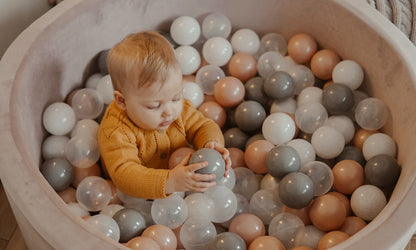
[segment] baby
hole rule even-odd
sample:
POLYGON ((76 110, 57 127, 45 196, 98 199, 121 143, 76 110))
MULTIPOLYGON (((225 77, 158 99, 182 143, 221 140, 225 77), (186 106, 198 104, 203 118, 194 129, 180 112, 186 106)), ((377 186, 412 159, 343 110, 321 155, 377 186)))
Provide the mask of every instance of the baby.
POLYGON ((182 73, 171 44, 158 32, 146 31, 128 36, 110 50, 107 60, 108 69, 114 88, 114 100, 109 105, 101 122, 98 134, 98 140, 103 166, 118 189, 129 196, 150 199, 164 198, 175 192, 190 191, 202 192, 215 185, 215 174, 197 174, 196 170, 206 167, 208 163, 204 162, 188 165, 191 154, 186 155, 179 164, 172 169, 168 169, 168 161, 171 154, 177 149, 191 144, 197 149, 205 147, 212 148, 221 153, 226 163, 225 177, 231 165, 228 151, 224 146, 224 140, 222 132, 218 125, 212 120, 204 117, 199 111, 194 108, 191 102, 183 98, 182 73))

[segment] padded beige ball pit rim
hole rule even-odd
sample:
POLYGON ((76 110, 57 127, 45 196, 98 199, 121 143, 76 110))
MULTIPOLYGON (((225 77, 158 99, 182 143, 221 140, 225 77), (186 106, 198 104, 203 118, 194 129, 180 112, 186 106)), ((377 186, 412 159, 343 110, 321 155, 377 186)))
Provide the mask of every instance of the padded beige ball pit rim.
POLYGON ((416 140, 416 104, 416 74, 416 50, 407 37, 390 22, 363 0, 313 0, 265 0, 260 4, 251 0, 188 0, 166 1, 66 0, 35 22, 19 36, 6 52, 0 63, 0 157, 1 161, 0 176, 27 245, 31 249, 126 249, 125 247, 109 239, 92 229, 80 218, 71 213, 65 204, 42 177, 38 169, 41 159, 40 146, 46 134, 41 123, 42 112, 49 103, 62 100, 72 89, 81 85, 92 70, 92 60, 101 50, 109 48, 127 34, 146 29, 168 29, 170 22, 179 15, 191 15, 199 18, 213 11, 221 11, 230 18, 234 28, 251 28, 262 34, 271 31, 278 31, 288 38, 298 32, 309 32, 323 47, 334 49, 344 58, 355 60, 365 68, 366 89, 370 94, 383 99, 392 110, 392 119, 386 127, 386 132, 393 136, 399 146, 398 161, 403 168, 401 177, 387 206, 366 228, 333 249, 403 249, 416 229, 416 215, 414 211, 416 204, 416 149, 413 145, 416 140))

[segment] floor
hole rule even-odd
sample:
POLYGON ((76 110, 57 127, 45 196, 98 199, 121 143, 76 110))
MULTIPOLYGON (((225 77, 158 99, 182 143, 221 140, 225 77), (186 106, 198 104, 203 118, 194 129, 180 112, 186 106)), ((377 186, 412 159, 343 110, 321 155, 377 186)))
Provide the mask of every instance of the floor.
MULTIPOLYGON (((23 238, 13 214, 9 204, 5 193, 0 181, 0 250, 26 250, 27 248, 24 242, 23 238)), ((416 250, 416 233, 412 239, 406 247, 405 250, 416 250)))

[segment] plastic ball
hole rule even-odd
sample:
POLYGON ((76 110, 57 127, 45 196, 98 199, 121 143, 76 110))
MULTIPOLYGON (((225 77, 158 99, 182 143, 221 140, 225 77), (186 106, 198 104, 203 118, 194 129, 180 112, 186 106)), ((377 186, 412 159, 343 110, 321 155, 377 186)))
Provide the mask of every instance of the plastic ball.
POLYGON ((91 226, 106 236, 118 242, 120 238, 120 230, 118 226, 118 225, 114 219, 106 215, 102 214, 98 214, 90 217, 85 221, 91 226))
POLYGON ((347 215, 347 212, 341 200, 335 196, 329 194, 325 194, 316 198, 312 204, 309 211, 311 220, 314 226, 321 230, 326 231, 336 230, 342 226, 344 222, 347 215))
POLYGON ((52 158, 43 162, 40 167, 40 171, 44 177, 52 187, 57 192, 61 191, 69 187, 71 183, 74 178, 74 171, 72 165, 64 158, 52 158))
POLYGON ((212 222, 214 215, 214 205, 215 207, 214 200, 210 197, 208 196, 203 193, 193 193, 185 197, 185 201, 187 205, 188 209, 188 218, 192 218, 193 217, 198 218, 202 218, 202 217, 207 219, 212 222))
POLYGON ((167 226, 172 229, 179 227, 186 219, 188 215, 188 211, 186 203, 182 197, 175 193, 170 196, 166 198, 162 199, 155 199, 152 204, 151 211, 151 215, 155 223, 167 226))
POLYGON ((325 234, 320 240, 318 244, 318 248, 319 250, 328 249, 333 247, 341 243, 349 238, 350 236, 342 231, 336 230, 337 231, 332 231, 325 234))
POLYGON ((219 127, 224 127, 224 126, 226 122, 227 115, 225 110, 221 105, 214 101, 209 101, 201 104, 198 108, 199 111, 206 117, 211 119, 217 123, 219 127))
POLYGON ((278 193, 282 203, 290 208, 300 209, 305 207, 312 201, 314 194, 314 190, 313 183, 310 177, 302 173, 298 172, 294 172, 288 174, 281 179, 279 183, 278 193))
POLYGON ((275 51, 268 51, 270 52, 266 52, 259 57, 257 66, 259 75, 264 78, 266 78, 272 73, 277 71, 286 69, 287 62, 286 61, 283 55, 275 51))
POLYGON ((294 244, 296 246, 302 246, 309 247, 312 249, 317 249, 318 244, 323 235, 325 235, 325 232, 319 229, 312 225, 306 225, 305 227, 298 230, 298 232, 295 237, 294 244))
POLYGON ((251 132, 259 130, 262 126, 263 122, 266 117, 266 112, 261 104, 255 101, 244 101, 238 105, 234 113, 236 125, 243 131, 246 132, 251 132))
POLYGON ((142 236, 148 237, 152 239, 158 243, 162 250, 176 250, 177 246, 177 240, 175 235, 173 231, 168 227, 161 225, 152 225, 148 227, 143 231, 142 236))
POLYGON ((125 208, 124 206, 117 204, 110 204, 106 206, 99 212, 99 214, 103 214, 107 215, 111 217, 113 217, 114 214, 121 210, 125 208))
POLYGON ((72 107, 78 119, 94 119, 98 117, 102 112, 104 107, 104 103, 103 99, 97 90, 92 89, 88 88, 83 88, 78 91, 72 98, 72 107))
POLYGON ((352 142, 355 147, 361 150, 362 150, 363 146, 363 145, 365 141, 371 135, 378 132, 377 130, 370 130, 362 129, 358 129, 353 138, 353 140, 352 142))
POLYGON ((114 89, 113 87, 111 78, 109 74, 107 74, 101 78, 96 87, 96 91, 98 92, 99 96, 101 96, 104 103, 105 104, 107 105, 111 103, 111 102, 114 98, 113 93, 114 93, 114 89))
POLYGON ((97 138, 98 128, 99 128, 99 124, 97 121, 90 119, 81 119, 83 120, 78 120, 71 132, 71 138, 79 135, 80 136, 90 136, 94 138, 97 138))
POLYGON ((73 202, 77 202, 76 199, 76 191, 73 187, 69 187, 61 191, 57 192, 57 193, 64 202, 68 204, 68 203, 73 202))
POLYGON ((226 38, 230 35, 232 26, 230 21, 227 16, 223 14, 218 12, 214 12, 206 16, 203 20, 201 25, 202 29, 202 33, 205 38, 208 39, 214 37, 221 37, 226 38))
POLYGON ((293 214, 289 213, 282 212, 275 216, 270 223, 268 230, 268 234, 280 240, 287 249, 291 249, 294 245, 295 237, 299 230, 303 229, 305 225, 301 219, 297 216, 293 214))
POLYGON ((257 61, 253 55, 247 53, 241 52, 236 52, 230 59, 228 63, 228 67, 229 75, 233 76, 239 79, 243 82, 245 82, 249 79, 253 77, 257 74, 257 61))
POLYGON ((261 236, 256 238, 249 246, 249 250, 261 250, 270 249, 279 250, 283 250, 287 249, 285 247, 280 240, 272 236, 264 235, 266 236, 261 236))
POLYGON ((218 185, 208 189, 204 194, 212 199, 214 203, 213 216, 212 222, 219 223, 225 222, 233 217, 237 209, 237 199, 235 195, 231 190, 224 186, 218 185))
POLYGON ((362 150, 364 158, 368 160, 374 156, 383 154, 388 155, 392 157, 396 157, 396 144, 392 138, 392 137, 384 133, 377 133, 370 135, 365 142, 364 142, 362 150))
POLYGON ((44 160, 47 160, 53 158, 65 158, 65 147, 68 142, 69 142, 69 138, 66 136, 61 135, 61 136, 54 135, 50 135, 43 141, 41 151, 42 149, 42 156, 44 160))
POLYGON ((211 243, 210 247, 208 248, 211 250, 244 250, 246 249, 246 245, 244 241, 238 234, 231 232, 224 232, 217 234, 217 235, 211 243))
POLYGON ((366 221, 370 221, 374 219, 381 211, 385 206, 387 202, 386 198, 382 190, 376 186, 367 184, 368 185, 363 185, 357 188, 353 193, 351 197, 351 207, 353 212, 359 217, 366 221))
POLYGON ((180 16, 175 19, 171 24, 170 29, 170 33, 172 38, 177 44, 182 45, 190 45, 194 43, 199 39, 201 32, 201 28, 198 21, 194 18, 189 16, 180 16))
POLYGON ((279 113, 274 113, 267 116, 263 123, 262 128, 262 132, 265 138, 265 139, 269 141, 275 145, 283 144, 288 142, 294 138, 296 131, 296 126, 295 122, 289 115, 284 113, 278 112, 279 113))
POLYGON ((297 98, 297 106, 301 106, 304 104, 311 102, 315 102, 322 103, 322 98, 323 90, 320 88, 313 86, 309 87, 307 87, 303 89, 302 90, 299 94, 297 98))
POLYGON ((267 33, 261 37, 260 43, 260 47, 257 53, 259 55, 269 51, 274 51, 278 52, 282 55, 286 55, 286 54, 288 50, 288 45, 286 40, 281 34, 277 33, 267 33))
POLYGON ((292 77, 287 73, 283 71, 277 71, 270 74, 269 75, 265 80, 264 85, 264 90, 267 96, 272 99, 284 99, 292 96, 294 92, 294 83, 292 77))
POLYGON ((161 250, 161 248, 159 244, 156 241, 149 237, 143 236, 133 237, 130 241, 129 240, 126 244, 127 247, 131 249, 138 250, 144 249, 161 250))
POLYGON ((232 147, 228 148, 228 149, 231 161, 231 167, 233 168, 242 167, 246 167, 246 165, 244 157, 244 151, 238 148, 232 147))
POLYGON ((193 82, 185 82, 183 85, 183 97, 188 100, 191 101, 195 108, 198 108, 202 103, 204 99, 204 95, 203 91, 199 85, 193 82))
POLYGON ((332 72, 335 66, 341 61, 339 57, 333 50, 327 49, 323 49, 318 51, 312 56, 310 64, 311 69, 315 76, 323 80, 330 80, 332 77, 332 72))
POLYGON ((218 66, 209 64, 209 65, 202 66, 197 72, 195 77, 195 81, 202 89, 205 94, 210 95, 214 94, 214 84, 220 79, 225 77, 225 74, 223 70, 219 67, 218 66))
POLYGON ((247 200, 251 200, 250 199, 255 192, 259 189, 259 181, 253 171, 247 168, 243 167, 238 167, 234 169, 236 177, 236 183, 233 189, 234 193, 243 195, 247 200))
POLYGON ((120 231, 120 242, 126 242, 135 237, 139 236, 143 231, 146 227, 146 223, 144 217, 137 210, 130 208, 124 208, 113 214, 113 218, 117 223, 119 227, 120 231))
POLYGON ((290 114, 294 114, 296 110, 296 105, 297 107, 296 100, 292 97, 288 98, 286 98, 282 100, 274 100, 272 103, 270 107, 270 113, 278 113, 278 112, 290 114))
POLYGON ((233 49, 230 42, 224 38, 220 37, 212 37, 205 42, 202 49, 202 54, 204 59, 210 64, 221 67, 222 66, 226 65, 229 61, 233 54, 233 49))
POLYGON ((364 167, 366 161, 363 156, 362 151, 358 148, 354 146, 350 145, 346 145, 341 153, 341 154, 336 157, 335 160, 336 163, 343 160, 353 160, 357 162, 362 166, 364 167))
POLYGON ((347 217, 343 225, 339 230, 346 233, 351 236, 358 232, 359 231, 367 225, 367 224, 364 220, 359 217, 355 216, 350 216, 348 217, 347 217))
POLYGON ((269 152, 274 146, 270 141, 264 140, 256 140, 248 145, 245 151, 244 157, 246 165, 250 169, 254 172, 259 174, 263 174, 267 173, 266 162, 267 156, 269 152))
POLYGON ((248 79, 245 83, 245 100, 249 100, 256 101, 265 107, 267 106, 269 98, 267 96, 264 91, 264 81, 262 77, 256 77, 248 79))
POLYGON ((353 138, 355 134, 355 126, 353 122, 348 116, 342 115, 332 115, 334 116, 330 116, 324 124, 335 128, 344 136, 345 144, 348 144, 353 138))
POLYGON ((99 80, 104 76, 100 73, 95 73, 88 77, 88 78, 85 84, 85 87, 88 88, 96 89, 96 85, 97 87, 99 80))
POLYGON ((305 88, 314 86, 315 82, 315 78, 311 69, 304 65, 298 64, 289 67, 286 71, 289 73, 293 80, 294 84, 294 95, 297 95, 305 88))
POLYGON ((332 187, 334 183, 334 177, 333 173, 331 169, 326 163, 319 161, 310 161, 301 167, 299 171, 305 174, 310 177, 313 183, 314 191, 314 196, 320 196, 328 192, 332 187))
POLYGON ((226 76, 218 81, 214 86, 214 95, 217 102, 224 107, 232 107, 236 106, 243 101, 245 94, 245 88, 243 83, 237 78, 230 76, 226 76))
POLYGON ((73 167, 74 175, 73 181, 71 183, 72 186, 76 188, 77 188, 80 182, 85 178, 91 176, 101 176, 101 170, 98 164, 93 164, 93 165, 87 168, 85 168, 73 167))
POLYGON ((98 147, 98 143, 96 139, 90 136, 84 136, 76 136, 72 138, 68 142, 65 147, 65 153, 66 157, 72 165, 82 168, 87 168, 91 166, 97 162, 100 156, 99 148, 98 147))
POLYGON ((279 181, 280 181, 279 179, 274 177, 268 173, 261 179, 260 184, 260 189, 266 189, 277 190, 279 181))
POLYGON ((296 150, 300 158, 301 163, 301 167, 307 163, 316 159, 316 154, 314 149, 311 143, 304 139, 297 138, 290 141, 285 145, 290 146, 296 150))
POLYGON ((217 183, 217 185, 221 185, 226 187, 231 190, 233 190, 234 187, 236 182, 236 178, 234 170, 231 168, 230 168, 226 177, 223 176, 217 183))
POLYGON ((331 159, 336 157, 343 151, 345 144, 345 140, 343 135, 336 129, 332 127, 328 126, 322 126, 316 130, 313 134, 311 139, 311 143, 314 148, 317 155, 318 156, 324 159, 331 159))
POLYGON ((334 188, 339 192, 346 194, 351 194, 360 186, 364 184, 365 178, 364 174, 364 170, 361 165, 357 162, 353 160, 342 160, 335 165, 332 170, 334 175, 334 188))
POLYGON ((245 213, 247 214, 241 214, 236 217, 232 220, 229 228, 229 232, 232 232, 237 234, 245 241, 246 245, 250 245, 252 241, 258 237, 266 235, 265 234, 265 227, 263 223, 260 218, 259 219, 256 215, 245 213))
POLYGON ((183 75, 189 75, 195 73, 198 69, 201 63, 201 60, 199 52, 193 47, 188 45, 183 45, 176 48, 175 51, 176 58, 180 66, 183 75))
POLYGON ((206 161, 209 164, 205 167, 194 172, 197 172, 195 173, 208 174, 213 174, 217 175, 215 181, 219 181, 224 175, 225 171, 225 162, 221 154, 217 151, 213 149, 209 148, 202 148, 193 153, 189 161, 189 164, 193 164, 202 162, 206 161))
POLYGON ((270 221, 278 214, 282 211, 282 207, 283 205, 276 197, 274 190, 268 189, 261 189, 254 193, 249 202, 249 212, 259 217, 265 225, 269 225, 270 221))
POLYGON ((315 39, 311 36, 309 34, 303 33, 298 33, 293 36, 288 40, 287 49, 288 55, 291 56, 296 63, 303 64, 309 62, 314 54, 317 50, 317 43, 315 39))
POLYGON ((235 147, 243 150, 245 147, 246 143, 249 138, 249 136, 237 127, 236 127, 226 130, 224 133, 225 146, 226 148, 235 147))
POLYGON ((390 155, 381 154, 373 157, 369 159, 365 165, 364 171, 365 173, 365 177, 368 183, 376 186, 380 188, 391 187, 395 185, 400 175, 401 169, 396 160, 390 155))
POLYGON ((279 179, 283 177, 289 173, 298 171, 301 167, 301 163, 299 155, 295 149, 289 146, 283 145, 279 145, 272 148, 268 153, 265 161, 267 172, 271 175, 279 179))
POLYGON ((332 72, 332 78, 334 82, 345 84, 347 86, 352 90, 358 89, 361 85, 363 81, 364 77, 364 72, 361 66, 356 62, 352 60, 344 60, 340 62, 334 67, 334 68, 332 72))
POLYGON ((42 118, 43 126, 50 134, 55 135, 65 135, 70 132, 73 128, 76 122, 76 116, 74 111, 72 107, 67 104, 63 102, 57 102, 51 104, 44 110, 42 118))
POLYGON ((388 107, 384 103, 384 102, 377 98, 369 97, 359 102, 355 110, 355 117, 356 121, 361 128, 369 130, 377 130, 383 127, 386 123, 389 117, 389 111, 388 107))
POLYGON ((243 28, 236 31, 235 31, 230 40, 233 50, 235 53, 242 52, 254 55, 258 50, 260 46, 260 40, 257 34, 252 30, 247 28, 243 28))
POLYGON ((328 113, 324 106, 320 103, 313 102, 311 103, 307 103, 297 108, 294 115, 295 115, 296 123, 301 131, 312 134, 313 132, 324 124, 328 118, 328 113))
POLYGON ((345 114, 353 107, 354 103, 353 93, 351 89, 346 85, 337 83, 333 83, 327 87, 323 90, 322 99, 322 103, 327 110, 329 114, 337 115, 341 114, 345 114))
POLYGON ((178 165, 188 153, 193 153, 196 151, 192 148, 188 147, 182 147, 177 149, 171 154, 168 164, 169 169, 172 169, 178 165))
POLYGON ((99 211, 103 208, 108 205, 112 195, 110 187, 106 180, 100 177, 96 176, 90 176, 83 179, 79 184, 77 188, 76 197, 79 204, 83 206, 86 210, 91 211, 99 211))
POLYGON ((182 226, 180 232, 180 239, 185 249, 191 249, 189 250, 198 249, 203 249, 208 247, 215 238, 217 234, 215 227, 210 221, 204 218, 188 218, 182 226))

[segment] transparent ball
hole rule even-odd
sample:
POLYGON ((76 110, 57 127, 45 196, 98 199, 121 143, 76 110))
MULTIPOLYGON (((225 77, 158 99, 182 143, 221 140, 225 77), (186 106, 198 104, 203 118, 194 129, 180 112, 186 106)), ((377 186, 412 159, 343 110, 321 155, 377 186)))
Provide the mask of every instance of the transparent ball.
POLYGON ((230 21, 227 16, 223 14, 218 12, 215 12, 208 15, 203 19, 201 27, 202 27, 202 32, 203 36, 207 39, 214 37, 221 37, 226 38, 230 35, 232 26, 230 21))
POLYGON ((219 67, 215 65, 205 65, 198 70, 195 77, 195 81, 202 89, 205 94, 209 95, 213 95, 214 91, 214 84, 219 80, 225 77, 225 74, 223 70, 219 67))
POLYGON ((177 194, 173 194, 167 198, 161 199, 154 199, 151 209, 151 215, 155 223, 167 226, 172 229, 174 229, 178 227, 185 221, 188 216, 188 209, 186 203, 183 198, 177 194))
POLYGON ((110 185, 108 184, 106 180, 100 177, 96 176, 90 176, 83 179, 79 184, 76 191, 76 198, 79 204, 87 210, 90 211, 99 211, 109 204, 112 194, 110 185))
POLYGON ((118 242, 120 238, 120 230, 115 220, 109 216, 102 214, 98 214, 90 217, 85 221, 91 226, 106 236, 118 242))
POLYGON ((281 100, 274 100, 271 105, 270 109, 270 113, 274 113, 281 112, 285 113, 294 114, 296 110, 296 100, 292 97, 281 100))
POLYGON ((188 45, 183 45, 176 48, 175 51, 176 58, 180 66, 183 75, 189 75, 195 73, 198 69, 201 63, 201 60, 199 52, 193 47, 188 45))
POLYGON ((321 161, 310 161, 300 168, 299 172, 301 172, 309 176, 313 183, 314 196, 320 196, 326 193, 331 190, 332 187, 334 182, 334 176, 331 168, 325 163, 321 161))
POLYGON ((287 144, 287 145, 292 147, 293 148, 298 152, 302 166, 311 161, 314 161, 316 157, 316 154, 314 149, 311 143, 304 139, 299 138, 291 140, 287 144))
POLYGON ((76 92, 72 99, 72 107, 78 119, 95 119, 102 113, 104 106, 104 101, 102 97, 97 90, 92 89, 88 88, 83 88, 76 92))
POLYGON ((278 52, 282 55, 286 55, 287 53, 287 42, 286 40, 281 34, 277 33, 268 33, 264 35, 263 35, 260 41, 260 47, 258 53, 258 54, 262 54, 269 51, 274 51, 278 52))
POLYGON ((74 111, 72 107, 65 103, 61 102, 57 102, 49 105, 45 110, 42 117, 43 126, 50 134, 55 135, 65 135, 71 131, 74 126, 76 122, 76 116, 74 111))
POLYGON ((342 115, 333 115, 328 118, 324 125, 327 125, 333 127, 339 131, 343 135, 345 140, 345 144, 348 144, 353 138, 355 134, 355 126, 353 122, 348 116, 342 115))
POLYGON ((265 225, 269 225, 272 219, 278 214, 282 212, 283 208, 283 204, 277 199, 274 191, 270 189, 261 189, 252 195, 249 204, 249 212, 257 216, 262 220, 265 225))
POLYGON ((312 72, 311 69, 304 65, 300 64, 297 64, 290 66, 287 70, 293 79, 295 87, 294 94, 297 95, 301 92, 304 88, 313 86, 315 82, 315 77, 312 72))
POLYGON ((231 190, 233 190, 234 187, 236 182, 236 178, 235 173, 233 168, 230 168, 226 177, 222 177, 217 183, 217 185, 222 185, 226 187, 231 190))
POLYGON ((97 162, 100 156, 100 154, 97 140, 90 136, 75 136, 69 140, 65 147, 65 156, 71 163, 73 165, 80 168, 87 168, 91 166, 97 162))
POLYGON ((269 235, 275 237, 280 240, 287 249, 291 249, 294 245, 295 238, 297 233, 305 227, 303 222, 297 215, 290 213, 283 212, 278 214, 272 219, 268 228, 269 235))
POLYGON ((77 136, 90 136, 94 138, 97 138, 98 128, 99 128, 99 124, 97 121, 90 119, 81 119, 83 120, 78 120, 71 132, 71 138, 77 136))
POLYGON ((360 127, 369 130, 377 130, 383 127, 386 123, 389 117, 389 111, 388 107, 384 103, 384 102, 377 98, 371 97, 361 100, 356 107, 355 112, 355 117, 356 121, 360 127))
POLYGON ((250 200, 251 196, 259 189, 259 179, 258 179, 253 171, 245 167, 236 167, 238 168, 234 168, 234 169, 236 176, 236 183, 234 189, 233 187, 233 192, 239 194, 243 195, 247 200, 250 200))
POLYGON ((294 245, 297 246, 305 246, 309 247, 313 249, 317 249, 318 247, 319 240, 324 236, 326 232, 319 229, 312 225, 307 225, 303 228, 299 229, 297 234, 295 237, 294 245))
POLYGON ((202 53, 203 57, 209 64, 221 67, 227 64, 233 54, 233 49, 230 42, 224 38, 220 37, 212 37, 205 42, 202 49, 202 53))
POLYGON ((312 134, 313 132, 324 124, 328 118, 328 113, 324 106, 321 103, 314 102, 310 103, 307 103, 301 106, 296 109, 295 114, 296 123, 299 127, 299 129, 306 133, 312 134))
POLYGON ((194 43, 199 39, 201 32, 201 28, 199 23, 195 18, 188 16, 180 16, 173 21, 170 27, 170 33, 172 38, 177 44, 182 45, 190 45, 194 43))
POLYGON ((244 52, 253 55, 257 52, 260 46, 260 40, 257 34, 253 30, 246 28, 245 28, 237 30, 232 36, 230 40, 233 50, 235 53, 240 52, 244 52))
POLYGON ((107 215, 111 217, 113 217, 113 215, 122 209, 126 207, 123 206, 118 204, 109 204, 103 208, 99 213, 99 214, 103 214, 107 215))
POLYGON ((328 126, 323 126, 319 128, 312 134, 311 143, 314 148, 317 155, 318 156, 324 159, 331 159, 337 157, 343 151, 345 144, 345 140, 343 135, 336 129, 332 127, 328 126))
POLYGON ((322 89, 314 86, 309 86, 311 87, 306 87, 299 92, 297 99, 297 106, 301 106, 304 104, 311 102, 315 102, 322 103, 322 93, 323 93, 322 89))
POLYGON ((194 250, 203 249, 207 249, 207 248, 215 238, 217 234, 216 229, 212 222, 204 218, 197 218, 193 217, 188 219, 187 219, 180 229, 180 239, 185 249, 194 250))
POLYGON ((287 63, 284 57, 279 53, 275 51, 271 51, 263 53, 260 57, 259 57, 257 66, 259 75, 264 78, 266 78, 272 73, 276 71, 283 70, 286 68, 287 63))
POLYGON ((218 185, 213 187, 209 188, 204 194, 212 199, 214 203, 213 217, 212 222, 219 223, 227 221, 233 217, 237 209, 237 199, 234 193, 229 189, 227 187, 218 185))
POLYGON ((213 199, 203 193, 193 193, 185 197, 185 201, 188 208, 188 218, 205 218, 210 221, 212 221, 214 216, 214 210, 215 204, 213 199))

